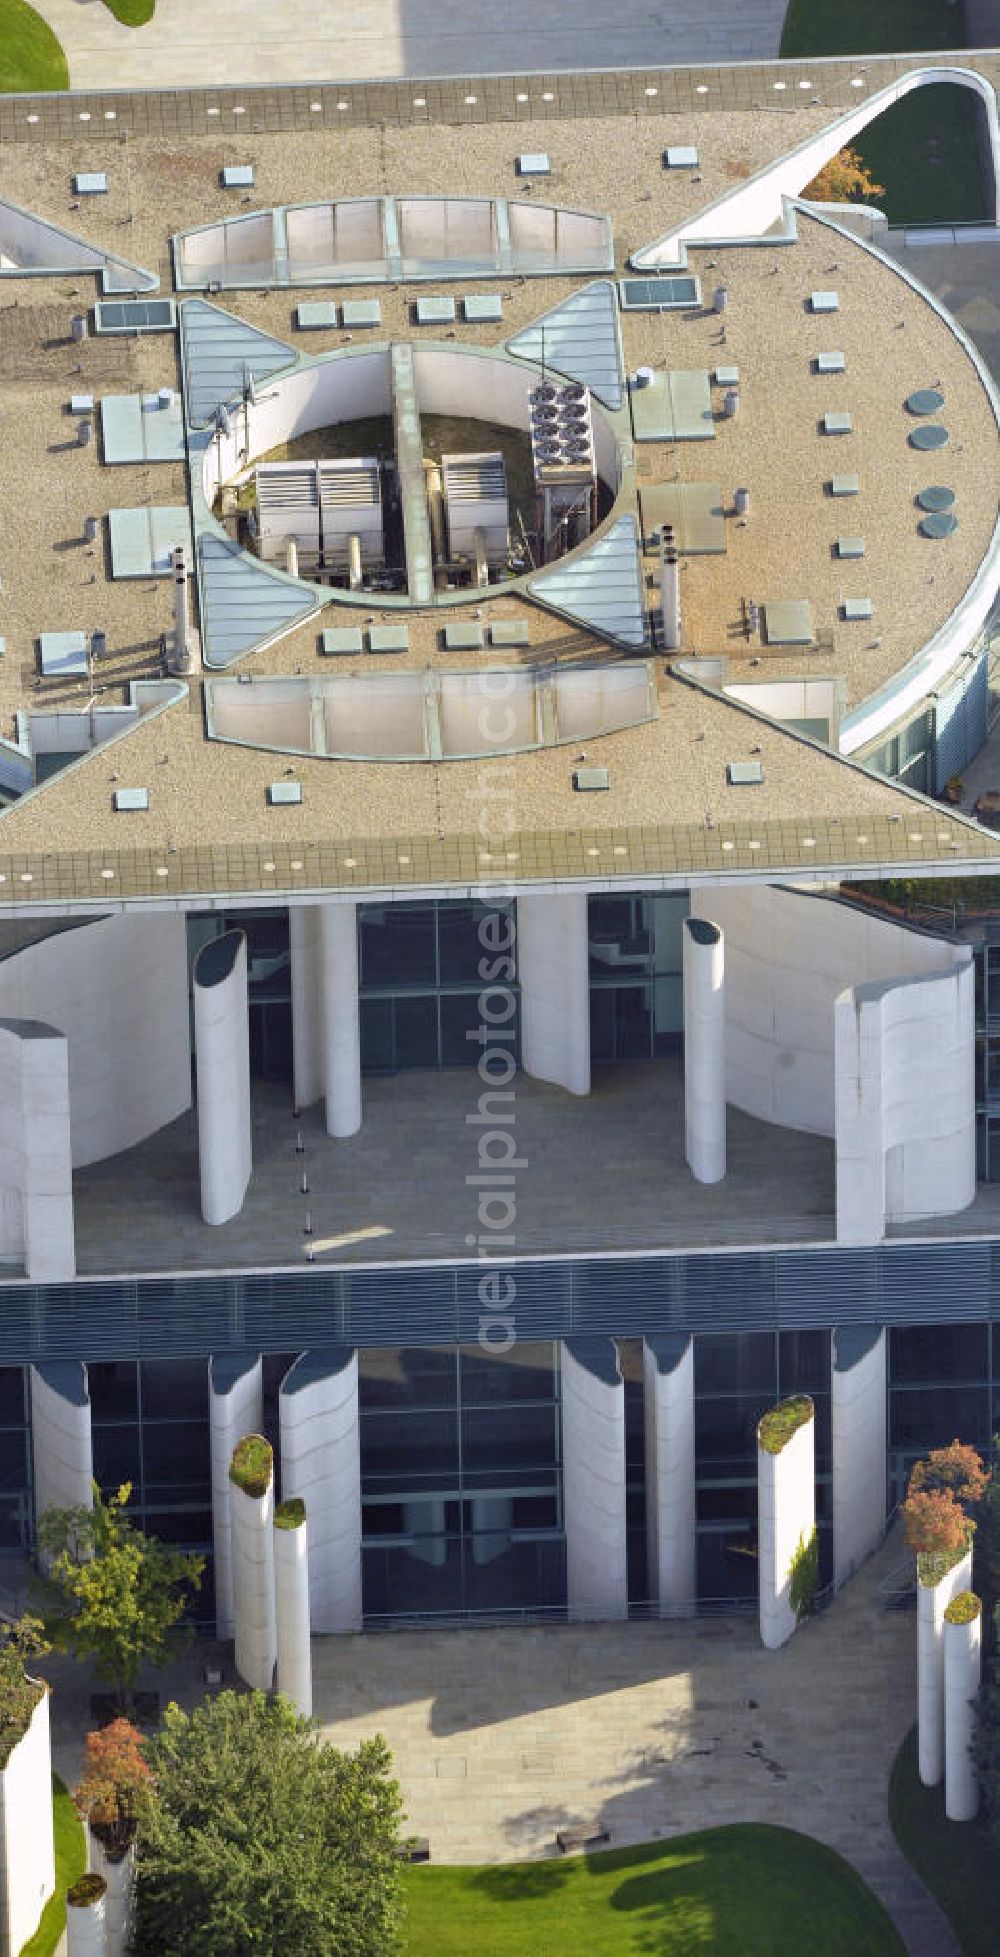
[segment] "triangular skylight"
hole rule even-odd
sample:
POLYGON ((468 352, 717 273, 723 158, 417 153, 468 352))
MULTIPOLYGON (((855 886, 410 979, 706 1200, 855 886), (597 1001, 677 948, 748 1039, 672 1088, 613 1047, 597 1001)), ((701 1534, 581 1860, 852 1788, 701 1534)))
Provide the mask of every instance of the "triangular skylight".
POLYGON ((534 597, 565 615, 620 643, 639 647, 647 642, 644 597, 636 520, 631 514, 624 516, 588 548, 575 553, 532 578, 528 588, 534 597))
POLYGON ((185 389, 189 422, 195 426, 207 426, 219 405, 242 393, 248 371, 258 382, 293 364, 297 356, 291 346, 269 336, 221 308, 199 299, 188 299, 181 308, 182 347, 185 389))
POLYGON ((203 656, 207 667, 222 669, 245 653, 280 636, 320 607, 309 587, 267 568, 222 536, 208 534, 198 539, 198 559, 203 656))
POLYGON ((616 294, 612 282, 601 279, 583 287, 507 341, 509 352, 585 384, 606 405, 616 410, 623 405, 623 366, 616 294))
POLYGON ((157 275, 96 246, 53 223, 6 200, 0 200, 0 277, 59 276, 75 273, 93 274, 99 277, 104 293, 129 293, 155 290, 160 286, 157 275))

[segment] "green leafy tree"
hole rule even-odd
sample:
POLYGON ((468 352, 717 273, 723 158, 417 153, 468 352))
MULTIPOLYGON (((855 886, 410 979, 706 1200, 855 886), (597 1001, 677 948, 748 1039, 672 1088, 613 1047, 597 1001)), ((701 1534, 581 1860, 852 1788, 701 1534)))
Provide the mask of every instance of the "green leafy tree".
POLYGON ((144 1660, 161 1666, 182 1647, 191 1634, 180 1622, 193 1592, 199 1588, 204 1558, 171 1549, 131 1524, 125 1512, 132 1488, 126 1482, 106 1502, 94 1484, 94 1508, 49 1509, 40 1520, 38 1542, 51 1560, 43 1592, 54 1609, 53 1636, 82 1660, 92 1660, 98 1675, 114 1687, 120 1703, 125 1704, 135 1687, 144 1660))
POLYGON ((136 1853, 137 1948, 153 1957, 287 1957, 391 1957, 399 1948, 401 1911, 398 1841, 401 1801, 387 1746, 379 1735, 363 1743, 354 1756, 334 1749, 284 1699, 224 1692, 188 1714, 172 1703, 148 1753, 156 1789, 140 1814, 136 1853))

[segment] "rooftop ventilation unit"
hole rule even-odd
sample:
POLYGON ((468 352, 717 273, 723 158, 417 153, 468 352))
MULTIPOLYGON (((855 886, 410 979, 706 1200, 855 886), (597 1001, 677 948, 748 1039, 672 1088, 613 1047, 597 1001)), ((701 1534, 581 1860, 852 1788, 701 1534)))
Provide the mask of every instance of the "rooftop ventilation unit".
POLYGON ((506 565, 509 547, 509 510, 505 463, 501 450, 466 454, 446 454, 442 456, 442 483, 451 558, 478 561, 482 558, 489 567, 506 565))
POLYGON ((376 457, 360 457, 310 462, 261 464, 255 472, 259 550, 265 562, 287 564, 292 544, 299 569, 307 573, 327 568, 360 586, 363 568, 371 571, 385 564, 380 468, 376 457))
POLYGON ((542 549, 542 561, 550 561, 584 540, 596 524, 596 468, 591 403, 587 389, 578 382, 559 387, 544 381, 529 391, 530 434, 537 503, 537 531, 542 549))

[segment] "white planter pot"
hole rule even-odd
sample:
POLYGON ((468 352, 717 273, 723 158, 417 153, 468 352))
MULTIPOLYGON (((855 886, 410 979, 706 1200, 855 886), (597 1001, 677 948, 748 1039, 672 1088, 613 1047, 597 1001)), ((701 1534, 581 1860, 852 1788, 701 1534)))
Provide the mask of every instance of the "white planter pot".
POLYGON ((921 1782, 927 1786, 937 1785, 942 1779, 945 1767, 944 1716, 944 1611, 958 1593, 972 1588, 972 1548, 932 1587, 917 1581, 918 1627, 918 1763, 921 1782))
POLYGON ((960 1625, 945 1620, 943 1629, 945 1724, 945 1809, 948 1820, 969 1821, 975 1817, 979 1804, 979 1788, 970 1750, 974 1727, 974 1704, 981 1680, 982 1612, 971 1621, 960 1625))
POLYGON ((309 1576, 307 1525, 304 1521, 294 1528, 276 1526, 274 1532, 275 1589, 277 1642, 277 1690, 292 1703, 303 1717, 312 1717, 312 1687, 309 1576))
POLYGON ((107 1925, 106 1896, 102 1895, 92 1902, 81 1905, 73 1905, 67 1898, 67 1957, 107 1957, 106 1929, 107 1925))
POLYGON ((268 1693, 272 1690, 277 1652, 276 1637, 273 1547, 273 1482, 263 1497, 249 1495, 230 1481, 230 1493, 236 1669, 248 1686, 268 1693))
POLYGON ((792 1564, 801 1543, 809 1544, 815 1529, 815 1422, 813 1414, 794 1432, 779 1453, 771 1454, 758 1443, 758 1565, 760 1638, 767 1649, 777 1649, 787 1641, 796 1629, 797 1617, 790 1600, 792 1564))
POLYGON ((0 1957, 16 1957, 37 1928, 45 1905, 55 1890, 49 1711, 49 1695, 46 1689, 34 1710, 27 1731, 13 1749, 0 1776, 0 1957))
POLYGON ((127 1957, 134 1919, 134 1848, 130 1847, 123 1857, 111 1858, 101 1841, 88 1829, 90 1870, 104 1879, 107 1885, 105 1901, 105 1957, 127 1957))

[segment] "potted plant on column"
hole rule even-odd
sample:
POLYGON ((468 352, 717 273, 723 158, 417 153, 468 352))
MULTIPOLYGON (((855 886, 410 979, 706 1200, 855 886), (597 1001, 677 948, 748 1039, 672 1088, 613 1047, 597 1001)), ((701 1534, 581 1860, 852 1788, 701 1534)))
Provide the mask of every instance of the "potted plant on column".
POLYGON ((152 1774, 146 1758, 146 1741, 128 1719, 118 1718, 105 1728, 87 1735, 83 1775, 75 1793, 76 1806, 89 1825, 91 1870, 106 1881, 106 1957, 123 1957, 130 1944, 133 1912, 134 1842, 141 1808, 152 1783, 152 1774))

